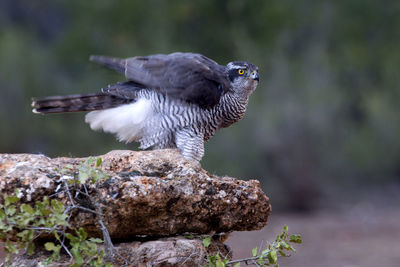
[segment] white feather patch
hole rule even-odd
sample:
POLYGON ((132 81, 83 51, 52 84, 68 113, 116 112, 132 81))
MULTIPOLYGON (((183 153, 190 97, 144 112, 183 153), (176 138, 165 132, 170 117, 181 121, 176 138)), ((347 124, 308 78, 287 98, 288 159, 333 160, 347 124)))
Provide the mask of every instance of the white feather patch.
POLYGON ((96 130, 102 129, 105 132, 116 134, 119 140, 127 142, 137 141, 140 138, 148 120, 153 114, 150 100, 143 98, 141 98, 134 103, 128 104, 113 108, 97 111, 93 111, 87 114, 85 118, 85 122, 90 124, 91 129, 96 130))

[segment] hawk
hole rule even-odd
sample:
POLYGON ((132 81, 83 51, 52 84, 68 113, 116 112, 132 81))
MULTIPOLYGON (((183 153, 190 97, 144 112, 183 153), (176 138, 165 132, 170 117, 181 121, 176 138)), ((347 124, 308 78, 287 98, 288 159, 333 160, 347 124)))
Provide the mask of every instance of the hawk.
POLYGON ((250 94, 256 89, 259 79, 258 68, 249 62, 239 61, 233 61, 223 66, 200 54, 176 52, 178 53, 131 57, 124 59, 111 57, 92 55, 89 60, 124 74, 127 81, 112 84, 98 93, 82 95, 52 96, 32 100, 33 112, 42 114, 55 113, 89 111, 86 115, 85 120, 93 130, 102 130, 116 135, 119 141, 131 142, 135 141, 140 143, 140 149, 146 149, 177 148, 185 158, 197 161, 201 160, 204 154, 204 143, 212 137, 218 129, 227 127, 241 119, 245 113, 250 94))

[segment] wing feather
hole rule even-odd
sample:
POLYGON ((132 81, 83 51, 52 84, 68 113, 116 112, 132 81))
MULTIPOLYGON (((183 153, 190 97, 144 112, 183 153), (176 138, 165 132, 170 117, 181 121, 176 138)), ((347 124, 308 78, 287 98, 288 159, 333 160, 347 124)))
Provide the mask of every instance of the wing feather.
POLYGON ((206 108, 216 105, 223 94, 229 90, 230 83, 225 71, 225 67, 202 55, 193 53, 174 53, 166 55, 162 54, 133 57, 121 60, 98 56, 92 59, 92 60, 121 72, 121 66, 123 63, 125 68, 124 72, 127 79, 136 83, 136 84, 152 90, 156 90, 167 95, 200 105, 201 107, 206 108))

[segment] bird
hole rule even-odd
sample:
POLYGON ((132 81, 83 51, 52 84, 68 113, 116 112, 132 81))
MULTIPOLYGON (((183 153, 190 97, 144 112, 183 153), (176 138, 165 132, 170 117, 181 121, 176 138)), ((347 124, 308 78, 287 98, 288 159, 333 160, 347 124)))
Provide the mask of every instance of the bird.
POLYGON ((115 134, 119 141, 129 143, 134 141, 140 143, 139 149, 153 149, 176 148, 187 159, 200 162, 204 154, 204 145, 220 128, 225 128, 242 119, 248 105, 249 97, 256 88, 259 82, 258 66, 245 61, 233 61, 224 66, 201 54, 184 52, 177 52, 169 54, 158 54, 125 58, 120 58, 97 55, 90 56, 90 61, 124 74, 126 80, 109 85, 97 93, 33 98, 32 106, 34 113, 44 114, 86 111, 85 121, 93 129, 115 134))

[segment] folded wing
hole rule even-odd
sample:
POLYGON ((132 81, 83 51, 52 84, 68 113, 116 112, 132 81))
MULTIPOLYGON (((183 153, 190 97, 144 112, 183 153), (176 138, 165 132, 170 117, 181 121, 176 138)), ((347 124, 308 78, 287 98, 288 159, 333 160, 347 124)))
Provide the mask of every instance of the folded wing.
POLYGON ((166 55, 161 54, 142 57, 134 57, 125 59, 121 59, 102 56, 92 56, 90 60, 125 74, 126 78, 145 88, 158 91, 164 94, 196 104, 204 108, 212 107, 218 103, 221 96, 229 90, 229 81, 225 72, 225 68, 214 61, 200 54, 188 53, 175 53, 166 55))

